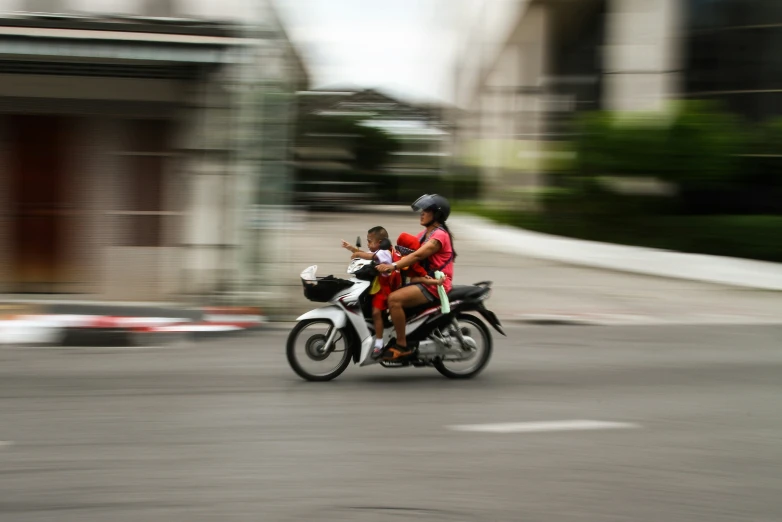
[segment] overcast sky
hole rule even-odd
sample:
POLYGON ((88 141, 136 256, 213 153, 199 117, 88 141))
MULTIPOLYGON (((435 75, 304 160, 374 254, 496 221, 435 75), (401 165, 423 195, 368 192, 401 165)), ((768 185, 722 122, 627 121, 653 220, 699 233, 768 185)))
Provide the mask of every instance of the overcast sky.
POLYGON ((376 87, 414 101, 453 101, 452 80, 455 49, 459 36, 480 7, 480 0, 274 0, 292 39, 301 50, 315 87, 343 86, 376 87))

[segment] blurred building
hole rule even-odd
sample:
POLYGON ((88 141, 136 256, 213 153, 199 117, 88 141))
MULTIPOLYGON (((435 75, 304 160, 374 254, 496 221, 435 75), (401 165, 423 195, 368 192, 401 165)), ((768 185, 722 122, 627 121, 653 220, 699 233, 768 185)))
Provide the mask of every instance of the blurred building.
POLYGON ((761 119, 782 114, 782 60, 778 36, 782 34, 782 3, 778 0, 508 0, 501 2, 485 1, 482 15, 462 41, 455 76, 457 104, 460 108, 453 145, 458 155, 455 162, 479 170, 488 184, 487 197, 497 200, 515 200, 520 193, 546 184, 543 174, 548 160, 567 156, 566 144, 573 116, 580 111, 601 109, 625 111, 661 110, 669 99, 692 98, 719 100, 747 118, 761 119))
POLYGON ((274 228, 258 222, 258 208, 287 201, 288 129, 292 113, 292 92, 308 88, 307 74, 271 7, 263 2, 233 1, 210 2, 157 0, 54 0, 0 1, 0 229, 0 292, 11 294, 67 294, 75 297, 132 300, 178 300, 187 295, 199 296, 261 290, 275 275, 267 271, 274 228))
POLYGON ((721 100, 730 110, 756 121, 782 116, 782 3, 778 0, 686 0, 684 14, 683 71, 682 88, 686 97, 721 100))
MULTIPOLYGON (((417 105, 399 100, 373 89, 355 90, 345 89, 341 90, 316 90, 299 93, 299 105, 301 111, 323 116, 348 117, 364 120, 364 124, 380 129, 391 135, 399 141, 401 149, 393 154, 393 160, 388 167, 390 171, 401 175, 436 174, 441 172, 450 153, 448 138, 450 128, 443 108, 433 105, 417 105)), ((323 145, 317 149, 322 155, 312 159, 315 161, 347 160, 350 156, 345 154, 351 136, 314 136, 316 142, 323 145)), ((312 158, 310 150, 298 151, 302 159, 312 158)), ((331 164, 336 170, 342 167, 338 164, 331 164)))

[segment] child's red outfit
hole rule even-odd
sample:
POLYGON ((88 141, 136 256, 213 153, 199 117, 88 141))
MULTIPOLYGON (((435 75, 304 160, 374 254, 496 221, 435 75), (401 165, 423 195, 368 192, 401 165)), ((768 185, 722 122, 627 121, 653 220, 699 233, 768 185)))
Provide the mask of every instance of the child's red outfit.
MULTIPOLYGON (((420 248, 421 244, 417 237, 403 232, 398 238, 397 242, 397 246, 394 250, 393 255, 393 261, 396 262, 406 255, 416 251, 420 248)), ((408 277, 425 277, 428 275, 425 269, 420 264, 416 263, 406 268, 401 269, 408 272, 408 277)))
POLYGON ((373 296, 373 307, 380 310, 388 310, 388 299, 390 294, 401 286, 401 277, 399 273, 393 273, 387 277, 379 276, 378 279, 380 290, 373 296))
MULTIPOLYGON (((381 310, 388 310, 388 299, 390 294, 401 286, 401 277, 399 273, 395 272, 390 274, 382 274, 377 276, 376 281, 380 289, 373 295, 373 308, 381 310)), ((390 252, 386 251, 378 251, 376 258, 378 262, 383 263, 388 262, 392 256, 390 252)))

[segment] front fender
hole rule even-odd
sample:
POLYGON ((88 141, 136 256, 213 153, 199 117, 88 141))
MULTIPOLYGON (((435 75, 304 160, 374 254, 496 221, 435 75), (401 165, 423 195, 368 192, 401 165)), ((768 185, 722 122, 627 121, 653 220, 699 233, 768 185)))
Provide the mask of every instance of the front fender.
POLYGON ((298 317, 297 321, 320 319, 328 320, 338 329, 343 329, 345 326, 347 321, 346 312, 337 306, 333 305, 315 309, 314 309, 298 317))

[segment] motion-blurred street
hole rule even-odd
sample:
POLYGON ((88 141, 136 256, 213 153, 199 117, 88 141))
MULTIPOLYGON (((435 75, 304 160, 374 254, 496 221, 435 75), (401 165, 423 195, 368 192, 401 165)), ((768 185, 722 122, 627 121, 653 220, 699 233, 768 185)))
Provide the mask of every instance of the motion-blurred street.
POLYGON ((782 415, 778 406, 782 367, 780 327, 576 327, 511 326, 508 338, 497 338, 495 355, 484 374, 469 382, 450 382, 431 369, 393 370, 351 368, 336 381, 320 385, 300 381, 287 366, 283 348, 287 332, 276 327, 248 337, 147 349, 9 348, 0 352, 0 518, 5 522, 52 521, 374 520, 543 521, 769 521, 781 519, 782 415), (624 423, 625 428, 559 431, 556 424, 539 432, 516 431, 510 433, 455 431, 452 426, 585 420, 624 423))
MULTIPOLYGON (((781 0, 404 0, 390 3, 351 0, 0 0, 0 522, 291 522, 295 521, 624 522, 782 522, 782 15, 781 0), (473 380, 449 380, 433 368, 349 367, 331 382, 305 382, 301 366, 344 369, 357 345, 382 345, 356 323, 348 332, 337 313, 359 320, 372 285, 308 278, 306 299, 300 273, 317 264, 317 275, 348 279, 351 243, 382 245, 379 225, 395 245, 401 233, 441 233, 400 266, 427 258, 457 286, 493 281, 492 291, 452 293, 466 308, 482 302, 500 318, 507 337, 489 329, 495 344, 488 366, 473 380), (321 311, 321 334, 301 335, 292 371, 285 346, 298 317, 331 301, 344 303, 343 311, 321 311)), ((446 329, 432 306, 421 320, 441 372, 451 350, 487 346, 463 316, 446 329)), ((417 302, 411 288, 389 300, 396 305, 417 302)))
MULTIPOLYGON (((455 262, 455 284, 466 285, 487 280, 493 281, 495 290, 487 305, 505 321, 520 320, 559 320, 622 324, 776 324, 781 323, 782 297, 779 292, 756 290, 597 269, 557 263, 503 252, 503 245, 491 243, 482 237, 468 234, 456 215, 450 223, 455 236, 454 243, 458 256, 455 262)), ((285 231, 281 238, 288 242, 288 258, 281 275, 289 288, 284 295, 292 300, 294 313, 298 314, 319 306, 304 299, 298 275, 307 266, 318 265, 318 274, 344 277, 351 255, 340 247, 340 238, 354 242, 358 235, 366 250, 366 230, 377 225, 385 226, 393 240, 402 232, 420 233, 417 216, 411 211, 388 213, 303 213, 298 215, 292 229, 285 231)))

